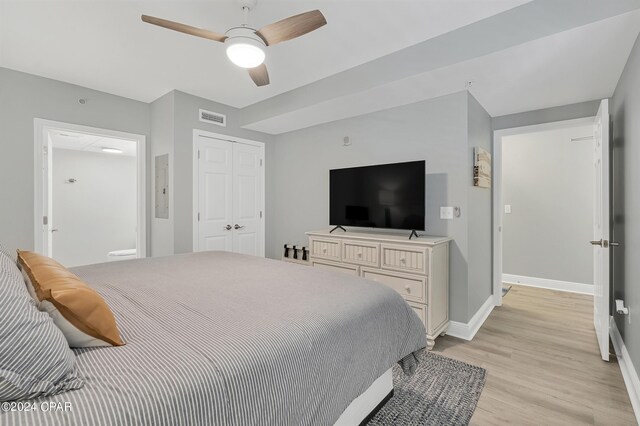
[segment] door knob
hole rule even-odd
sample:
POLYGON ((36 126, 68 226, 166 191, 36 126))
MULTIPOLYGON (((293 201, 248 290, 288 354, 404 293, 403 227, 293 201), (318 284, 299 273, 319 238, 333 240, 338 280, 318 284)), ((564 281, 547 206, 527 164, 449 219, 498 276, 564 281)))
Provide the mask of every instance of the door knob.
POLYGON ((591 241, 589 242, 593 245, 596 245, 604 248, 608 248, 610 246, 618 247, 620 244, 619 242, 610 242, 607 240, 600 239, 602 240, 597 240, 591 241))
POLYGON ((237 224, 235 224, 234 227, 235 230, 237 230, 245 228, 245 226, 241 226, 237 224))
POLYGON ((227 230, 228 231, 232 229, 232 227, 229 223, 228 225, 226 225, 223 229, 227 230))
POLYGON ((616 247, 620 246, 620 243, 618 242, 610 242, 609 244, 611 245, 609 246, 616 247))

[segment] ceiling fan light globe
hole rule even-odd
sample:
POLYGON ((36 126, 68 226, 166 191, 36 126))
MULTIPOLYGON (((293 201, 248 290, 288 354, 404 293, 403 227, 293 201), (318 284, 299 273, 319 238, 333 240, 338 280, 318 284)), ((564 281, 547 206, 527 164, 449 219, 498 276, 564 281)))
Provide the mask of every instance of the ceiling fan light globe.
POLYGON ((254 43, 253 40, 246 40, 244 41, 238 41, 233 43, 229 43, 226 50, 227 55, 230 61, 236 65, 243 68, 254 68, 262 64, 265 59, 265 53, 263 48, 258 43, 254 43))

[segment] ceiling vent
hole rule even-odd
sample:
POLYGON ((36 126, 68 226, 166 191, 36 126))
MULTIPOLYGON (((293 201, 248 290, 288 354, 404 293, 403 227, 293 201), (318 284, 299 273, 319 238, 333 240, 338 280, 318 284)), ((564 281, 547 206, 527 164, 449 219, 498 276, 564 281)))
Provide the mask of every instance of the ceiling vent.
POLYGON ((226 127, 226 115, 201 109, 199 111, 199 119, 200 121, 221 126, 226 127))

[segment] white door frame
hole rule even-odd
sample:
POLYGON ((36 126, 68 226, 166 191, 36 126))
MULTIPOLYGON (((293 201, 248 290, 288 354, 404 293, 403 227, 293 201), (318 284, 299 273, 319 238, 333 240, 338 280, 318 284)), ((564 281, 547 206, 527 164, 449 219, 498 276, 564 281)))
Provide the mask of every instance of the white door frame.
POLYGON ((48 132, 54 130, 104 136, 135 141, 137 145, 137 235, 136 246, 138 259, 146 256, 146 136, 142 135, 81 125, 35 118, 34 123, 34 213, 35 251, 45 254, 50 252, 51 242, 48 232, 48 227, 43 224, 43 216, 51 217, 51 202, 46 202, 51 193, 52 168, 51 155, 47 155, 48 165, 44 164, 44 152, 51 152, 51 147, 48 138, 48 132), (44 205, 48 205, 48 211, 44 211, 44 205), (44 182, 48 183, 46 188, 44 182))
POLYGON ((202 137, 249 145, 260 148, 263 161, 261 169, 262 190, 263 196, 260 208, 262 212, 262 218, 259 231, 263 239, 261 247, 261 256, 264 257, 266 244, 265 225, 266 221, 265 202, 266 197, 265 190, 265 171, 266 167, 265 152, 265 146, 264 142, 257 141, 234 137, 202 130, 193 129, 193 164, 192 168, 193 172, 193 182, 192 186, 193 192, 193 210, 192 219, 193 223, 192 227, 193 233, 192 239, 193 239, 192 247, 194 252, 197 252, 199 248, 198 240, 199 236, 199 223, 198 219, 199 203, 199 176, 198 171, 199 167, 198 148, 198 136, 202 137))
POLYGON ((502 237, 503 215, 502 176, 502 139, 507 136, 545 131, 593 124, 596 116, 532 125, 496 130, 495 129, 493 139, 492 190, 492 197, 493 201, 492 210, 493 258, 493 299, 496 306, 502 306, 503 258, 503 241, 502 237))

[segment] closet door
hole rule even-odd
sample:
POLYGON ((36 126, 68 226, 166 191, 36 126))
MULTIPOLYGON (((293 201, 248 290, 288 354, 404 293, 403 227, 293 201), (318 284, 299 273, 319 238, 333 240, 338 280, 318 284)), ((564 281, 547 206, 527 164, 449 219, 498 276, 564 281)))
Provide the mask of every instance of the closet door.
POLYGON ((198 213, 199 219, 196 225, 198 229, 198 251, 214 250, 233 251, 233 162, 233 142, 197 136, 199 149, 198 168, 198 213))
POLYGON ((263 150, 259 147, 241 143, 233 143, 233 251, 240 253, 257 256, 264 256, 264 245, 263 214, 262 210, 264 193, 263 192, 263 150))

